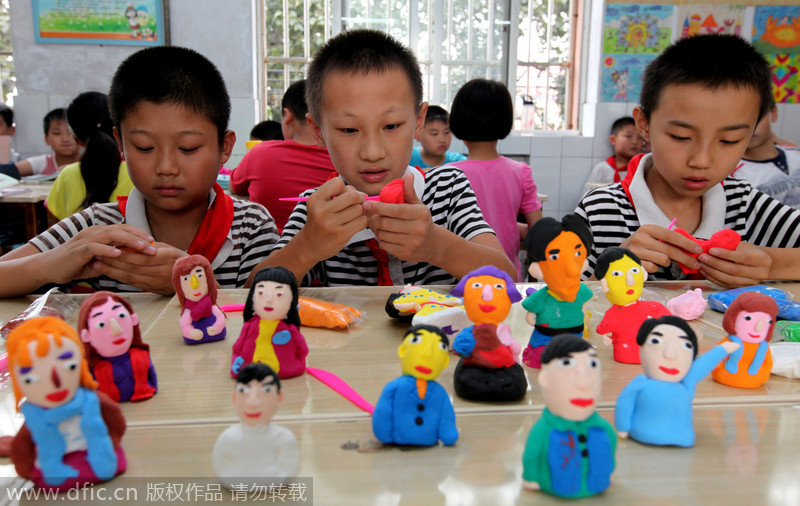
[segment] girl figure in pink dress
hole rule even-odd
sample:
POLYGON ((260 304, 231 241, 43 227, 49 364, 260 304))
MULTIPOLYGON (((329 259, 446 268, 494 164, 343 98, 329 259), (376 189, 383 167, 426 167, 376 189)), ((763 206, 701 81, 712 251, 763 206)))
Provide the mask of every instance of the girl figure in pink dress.
POLYGON ((306 368, 305 360, 308 353, 308 348, 305 340, 299 330, 300 320, 298 309, 299 294, 295 276, 287 269, 280 266, 264 268, 256 274, 245 304, 243 315, 245 321, 239 337, 233 346, 231 375, 235 377, 243 366, 255 362, 261 362, 271 367, 281 379, 294 377, 303 374, 306 368))
POLYGON ((186 344, 197 344, 222 340, 226 337, 225 316, 216 304, 217 288, 212 268, 208 260, 203 255, 190 255, 178 259, 173 266, 172 282, 182 308, 180 320, 180 326, 183 337, 186 344))

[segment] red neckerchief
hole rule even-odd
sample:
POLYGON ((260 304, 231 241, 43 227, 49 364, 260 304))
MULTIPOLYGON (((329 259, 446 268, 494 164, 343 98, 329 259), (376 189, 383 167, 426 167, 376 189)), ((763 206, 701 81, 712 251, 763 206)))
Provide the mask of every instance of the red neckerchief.
POLYGON ((638 167, 641 159, 646 154, 638 154, 632 158, 628 165, 626 174, 625 178, 621 181, 621 185, 628 199, 635 210, 635 206, 630 192, 630 185, 638 167))
POLYGON ((617 167, 616 162, 615 155, 612 155, 605 161, 610 165, 614 171, 613 182, 616 183, 621 181, 620 172, 624 172, 628 167, 622 167, 624 168, 617 167))
MULTIPOLYGON (((212 264, 224 244, 233 222, 234 210, 233 199, 224 192, 219 184, 215 183, 213 188, 216 194, 214 201, 208 209, 202 222, 188 250, 188 254, 201 254, 212 264)), ((126 217, 127 196, 119 196, 118 201, 119 211, 126 217)))

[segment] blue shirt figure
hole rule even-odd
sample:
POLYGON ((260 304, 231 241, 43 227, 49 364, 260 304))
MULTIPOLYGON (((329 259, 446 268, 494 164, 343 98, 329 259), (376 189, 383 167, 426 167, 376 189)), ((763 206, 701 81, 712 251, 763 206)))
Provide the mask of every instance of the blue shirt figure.
POLYGON ((630 436, 634 440, 647 444, 692 447, 695 442, 692 403, 697 383, 711 372, 725 357, 739 347, 734 343, 726 343, 716 346, 696 359, 697 343, 695 334, 683 319, 673 316, 665 316, 661 318, 646 320, 642 325, 637 335, 644 375, 637 376, 623 389, 617 400, 615 412, 615 427, 622 437, 630 436))
POLYGON ((388 383, 382 392, 372 416, 372 424, 375 437, 382 442, 406 445, 433 446, 440 440, 446 445, 454 445, 459 436, 455 421, 455 413, 448 394, 442 386, 433 380, 446 368, 449 362, 448 349, 449 343, 445 334, 437 327, 426 325, 417 325, 409 329, 398 351, 404 375, 388 383))

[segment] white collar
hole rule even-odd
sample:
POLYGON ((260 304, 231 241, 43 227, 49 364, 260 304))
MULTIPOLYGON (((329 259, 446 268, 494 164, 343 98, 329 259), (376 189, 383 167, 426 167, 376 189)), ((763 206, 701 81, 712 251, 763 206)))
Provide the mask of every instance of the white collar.
MULTIPOLYGON (((127 200, 125 218, 126 223, 141 229, 152 235, 146 215, 145 200, 144 195, 134 187, 131 191, 127 200)), ((233 250, 233 244, 231 230, 229 230, 225 242, 212 263, 212 270, 223 264, 233 250)), ((209 208, 217 196, 213 188, 209 192, 209 208)))
MULTIPOLYGON (((654 224, 666 228, 673 219, 666 216, 654 201, 650 190, 645 181, 645 173, 653 167, 652 155, 648 154, 642 157, 629 185, 630 196, 636 212, 640 225, 654 224)), ((721 184, 716 184, 703 195, 703 214, 699 225, 692 235, 697 238, 708 239, 716 232, 725 228, 726 201, 724 189, 721 184)))

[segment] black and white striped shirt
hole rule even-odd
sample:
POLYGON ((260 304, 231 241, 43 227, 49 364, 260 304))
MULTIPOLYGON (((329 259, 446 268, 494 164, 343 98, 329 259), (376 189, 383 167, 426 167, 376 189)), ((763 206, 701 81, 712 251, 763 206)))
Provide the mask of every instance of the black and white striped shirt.
MULTIPOLYGON (((793 248, 800 247, 800 211, 787 206, 752 187, 748 182, 729 177, 723 181, 725 203, 724 228, 729 228, 740 234, 743 241, 759 246, 779 248, 793 248)), ((617 183, 595 189, 584 195, 575 212, 588 221, 595 242, 589 256, 589 269, 582 274, 585 280, 593 273, 597 257, 608 247, 618 246, 637 231, 640 226, 639 218, 621 183, 617 183)), ((662 267, 656 273, 651 275, 651 279, 675 279, 675 273, 662 267)))
MULTIPOLYGON (((484 233, 494 233, 484 219, 468 180, 461 170, 453 167, 444 166, 427 170, 425 177, 425 187, 422 201, 430 210, 433 223, 441 226, 467 240, 484 233)), ((315 265, 306 276, 304 285, 321 284, 325 286, 376 286, 378 282, 377 262, 365 242, 357 242, 347 246, 336 255, 315 265)), ((457 280, 444 270, 431 264, 401 261, 404 282, 414 284, 455 284, 457 280)), ((291 215, 275 248, 282 248, 306 224, 306 202, 299 202, 291 215)), ((304 191, 303 196, 310 196, 316 189, 304 191)))
MULTIPOLYGON (((226 244, 212 263, 216 280, 222 288, 242 288, 254 267, 262 260, 267 257, 278 238, 277 230, 272 218, 264 207, 256 203, 234 199, 234 215, 232 224, 227 236, 226 244), (229 250, 226 259, 219 258, 229 250)), ((94 205, 59 222, 29 242, 41 251, 48 251, 64 243, 86 228, 96 225, 113 225, 127 223, 116 203, 93 204, 94 205)), ((119 292, 142 292, 140 289, 103 276, 88 281, 94 288, 119 292)), ((128 214, 132 210, 129 203, 128 214)))

